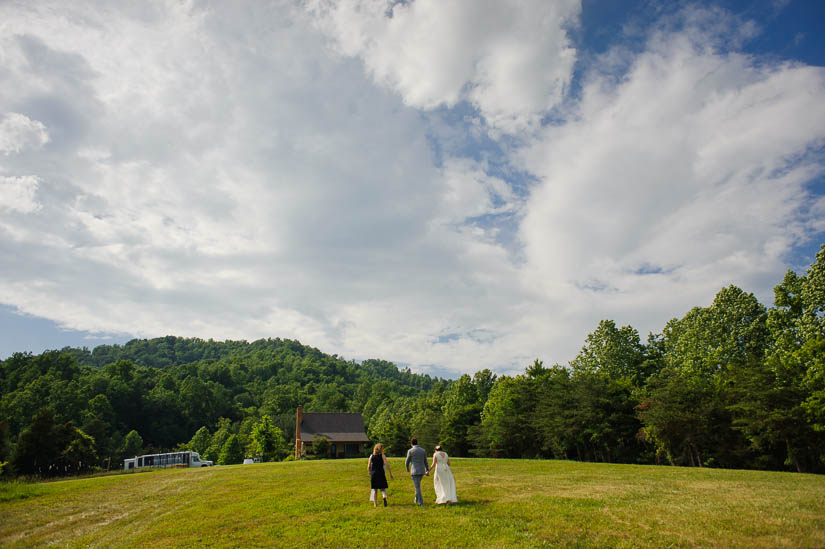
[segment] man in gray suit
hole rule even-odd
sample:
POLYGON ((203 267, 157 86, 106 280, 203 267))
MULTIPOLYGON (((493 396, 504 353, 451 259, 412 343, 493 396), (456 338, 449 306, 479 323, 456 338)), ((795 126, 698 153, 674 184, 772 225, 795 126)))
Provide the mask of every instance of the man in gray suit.
POLYGON ((422 476, 426 475, 429 476, 429 467, 427 461, 427 456, 426 451, 422 447, 418 446, 416 438, 411 438, 411 447, 408 451, 405 463, 406 470, 410 473, 415 487, 415 503, 420 506, 423 505, 423 498, 420 485, 422 476))

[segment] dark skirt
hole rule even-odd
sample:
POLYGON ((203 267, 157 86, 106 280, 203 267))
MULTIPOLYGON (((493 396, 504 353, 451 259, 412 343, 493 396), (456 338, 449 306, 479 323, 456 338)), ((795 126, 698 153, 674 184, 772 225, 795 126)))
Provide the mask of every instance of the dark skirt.
POLYGON ((371 486, 372 489, 387 489, 388 485, 385 474, 383 460, 381 455, 373 455, 371 458, 370 468, 371 486))
POLYGON ((387 489, 388 485, 384 471, 382 470, 371 473, 371 489, 387 489))

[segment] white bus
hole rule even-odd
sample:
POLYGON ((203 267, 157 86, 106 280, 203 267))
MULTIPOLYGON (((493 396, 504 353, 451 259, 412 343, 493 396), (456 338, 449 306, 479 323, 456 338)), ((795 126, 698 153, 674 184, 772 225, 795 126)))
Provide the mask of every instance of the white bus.
POLYGON ((150 454, 124 459, 124 470, 131 470, 149 468, 190 467, 197 467, 212 466, 214 462, 206 460, 201 460, 199 453, 194 451, 185 451, 181 452, 177 452, 157 454, 150 454))

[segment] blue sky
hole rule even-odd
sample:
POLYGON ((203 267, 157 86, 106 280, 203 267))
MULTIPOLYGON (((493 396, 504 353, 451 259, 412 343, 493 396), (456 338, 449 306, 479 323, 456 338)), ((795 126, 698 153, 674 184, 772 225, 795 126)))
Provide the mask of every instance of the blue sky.
POLYGON ((422 372, 452 375, 488 368, 501 373, 519 372, 535 358, 564 364, 575 356, 587 335, 604 317, 637 328, 643 337, 696 305, 708 305, 721 287, 735 283, 770 305, 773 287, 788 268, 804 270, 825 239, 825 3, 813 1, 694 2, 480 1, 292 0, 217 4, 192 0, 135 4, 40 2, 0 6, 0 355, 168 335, 222 339, 290 338, 351 359, 384 358, 422 372))

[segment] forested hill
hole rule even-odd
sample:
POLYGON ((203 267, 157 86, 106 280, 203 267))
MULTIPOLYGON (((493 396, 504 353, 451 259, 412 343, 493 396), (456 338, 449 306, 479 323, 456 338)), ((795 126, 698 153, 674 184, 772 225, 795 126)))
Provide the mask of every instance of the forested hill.
MULTIPOLYGON (((80 365, 101 367, 119 360, 129 360, 140 366, 163 368, 212 361, 228 364, 236 362, 252 365, 271 364, 283 375, 294 374, 289 381, 308 382, 331 376, 344 376, 346 382, 351 383, 364 376, 391 379, 408 386, 427 389, 436 381, 429 376, 412 374, 407 370, 401 371, 392 363, 382 360, 370 359, 359 364, 345 361, 336 355, 328 355, 313 347, 303 345, 298 341, 277 338, 257 340, 251 343, 244 340, 236 341, 231 340, 221 341, 166 336, 152 339, 134 339, 123 345, 99 345, 92 350, 67 347, 61 350, 75 357, 80 365)), ((266 372, 257 373, 269 378, 266 372)))
POLYGON ((124 345, 107 345, 89 349, 66 348, 37 355, 18 353, 0 363, 0 463, 11 458, 22 434, 37 429, 37 412, 42 409, 49 417, 39 418, 55 427, 71 422, 71 428, 63 434, 70 440, 86 440, 77 432, 94 437, 93 452, 100 461, 108 457, 113 463, 134 452, 166 451, 188 442, 201 427, 214 434, 223 429, 239 436, 245 446, 254 423, 267 415, 287 443, 294 434, 295 409, 300 404, 308 411, 361 412, 367 420, 380 406, 399 398, 419 396, 448 381, 400 370, 390 362, 372 359, 358 364, 291 340, 274 339, 218 342, 168 336, 161 338, 131 341, 124 345), (126 436, 133 432, 140 440, 139 448, 125 448, 126 436))
POLYGON ((383 443, 390 455, 403 455, 413 434, 430 450, 440 441, 453 456, 528 457, 825 472, 825 244, 805 274, 789 271, 775 287, 774 306, 766 307, 753 295, 733 285, 720 289, 710 305, 694 307, 643 340, 636 329, 605 319, 586 337, 581 352, 566 365, 545 366, 538 358, 521 375, 498 377, 487 369, 450 381, 414 374, 379 359, 357 363, 287 340, 219 342, 169 337, 88 349, 67 349, 35 355, 19 353, 0 363, 0 476, 5 461, 16 474, 67 474, 142 453, 185 446, 221 463, 238 463, 247 455, 279 460, 288 456, 296 408, 300 403, 308 411, 360 412, 370 440, 383 443))

